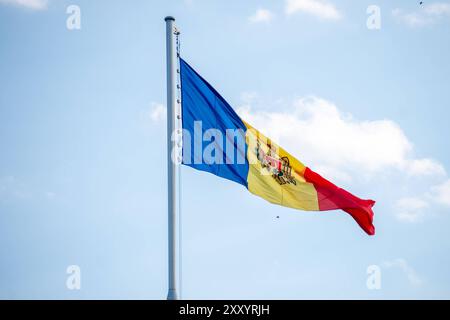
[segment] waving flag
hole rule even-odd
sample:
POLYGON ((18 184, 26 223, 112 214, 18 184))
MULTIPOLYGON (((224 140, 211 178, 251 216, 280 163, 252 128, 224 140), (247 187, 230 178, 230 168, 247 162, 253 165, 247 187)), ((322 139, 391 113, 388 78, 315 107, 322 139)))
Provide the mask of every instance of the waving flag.
POLYGON ((376 201, 361 199, 338 187, 310 169, 290 154, 239 117, 236 113, 220 94, 191 67, 184 60, 180 58, 183 143, 183 164, 199 170, 205 171, 243 185, 252 193, 263 198, 272 203, 292 208, 310 211, 320 211, 341 209, 351 215, 364 231, 370 235, 374 235, 373 216, 372 208, 376 201))

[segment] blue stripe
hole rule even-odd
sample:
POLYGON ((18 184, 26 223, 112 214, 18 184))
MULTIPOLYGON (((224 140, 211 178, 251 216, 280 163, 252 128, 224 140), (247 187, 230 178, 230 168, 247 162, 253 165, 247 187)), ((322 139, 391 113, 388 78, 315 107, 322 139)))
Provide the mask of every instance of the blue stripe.
MULTIPOLYGON (((232 108, 219 93, 190 66, 180 57, 181 74, 182 116, 183 130, 189 132, 191 139, 187 140, 185 134, 183 137, 183 164, 194 168, 198 170, 209 172, 221 177, 241 184, 247 187, 247 178, 249 167, 246 155, 247 147, 245 143, 245 137, 246 126, 240 118, 232 108), (209 129, 217 129, 222 135, 222 141, 217 141, 217 150, 221 150, 219 146, 226 148, 226 129, 232 129, 234 130, 241 129, 243 134, 242 138, 244 143, 240 143, 235 139, 229 141, 229 146, 232 146, 234 157, 232 164, 226 164, 226 157, 230 155, 229 150, 222 150, 219 163, 206 164, 203 159, 202 163, 195 163, 195 139, 200 136, 195 137, 194 124, 195 121, 201 121, 201 130, 196 131, 202 135, 209 129), (239 153, 243 155, 244 163, 237 164, 237 156, 239 153), (190 147, 190 155, 186 150, 190 147)), ((203 141, 203 140, 197 145, 201 146, 201 153, 196 153, 202 155, 206 147, 211 144, 211 141, 203 141)))

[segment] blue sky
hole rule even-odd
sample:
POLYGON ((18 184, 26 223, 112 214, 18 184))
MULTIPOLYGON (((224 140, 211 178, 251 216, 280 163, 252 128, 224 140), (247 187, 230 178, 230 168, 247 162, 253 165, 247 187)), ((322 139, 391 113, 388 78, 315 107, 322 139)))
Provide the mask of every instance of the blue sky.
POLYGON ((311 298, 408 299, 450 298, 450 238, 447 228, 450 222, 450 155, 448 151, 450 88, 450 1, 400 1, 270 0, 234 1, 110 1, 0 0, 0 294, 0 298, 80 299, 84 298, 165 299, 167 287, 166 157, 164 108, 165 100, 165 15, 173 15, 180 30, 182 56, 225 97, 241 116, 272 137, 309 166, 358 196, 377 200, 375 215, 376 236, 368 237, 347 214, 337 211, 313 213, 277 207, 249 194, 242 186, 183 166, 182 171, 182 298, 268 298, 307 299, 311 298), (68 30, 66 8, 75 3, 81 10, 81 30, 68 30), (68 290, 66 268, 77 264, 81 270, 81 290, 68 290), (368 5, 378 5, 381 13, 381 29, 369 30, 366 25, 368 5), (381 289, 367 289, 368 266, 375 265, 381 269, 381 289))

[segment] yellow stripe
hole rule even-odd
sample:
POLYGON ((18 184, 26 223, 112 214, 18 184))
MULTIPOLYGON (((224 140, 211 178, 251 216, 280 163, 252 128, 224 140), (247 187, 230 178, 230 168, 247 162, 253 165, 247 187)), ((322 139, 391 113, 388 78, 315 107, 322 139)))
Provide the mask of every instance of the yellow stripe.
POLYGON ((319 210, 317 193, 314 187, 311 183, 307 183, 304 178, 304 172, 306 168, 303 164, 275 143, 266 137, 247 123, 244 122, 247 128, 246 135, 246 142, 248 147, 247 154, 247 158, 249 162, 249 171, 247 179, 249 191, 256 195, 261 197, 272 203, 293 208, 311 211, 315 211, 319 210))

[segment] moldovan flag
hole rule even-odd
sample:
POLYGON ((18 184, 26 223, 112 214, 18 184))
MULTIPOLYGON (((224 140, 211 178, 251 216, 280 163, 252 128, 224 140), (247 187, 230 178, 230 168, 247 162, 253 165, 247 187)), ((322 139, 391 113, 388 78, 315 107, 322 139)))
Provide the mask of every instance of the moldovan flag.
POLYGON ((372 208, 376 201, 361 199, 338 187, 310 169, 290 154, 239 117, 236 113, 220 94, 191 67, 180 57, 182 123, 183 133, 183 150, 182 163, 199 170, 208 172, 243 185, 252 193, 272 203, 292 208, 310 211, 320 211, 341 209, 351 215, 363 230, 370 235, 374 235, 373 216, 372 208))

